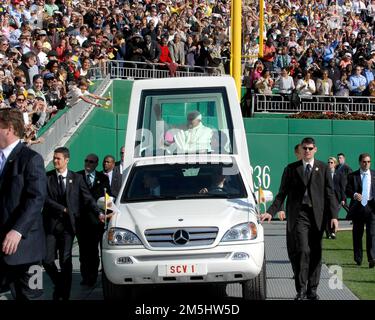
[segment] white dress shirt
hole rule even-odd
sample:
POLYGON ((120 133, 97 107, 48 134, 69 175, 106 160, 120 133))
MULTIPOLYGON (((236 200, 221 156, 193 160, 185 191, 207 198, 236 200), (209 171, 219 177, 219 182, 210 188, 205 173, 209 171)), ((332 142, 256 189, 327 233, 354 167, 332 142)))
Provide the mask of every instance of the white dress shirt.
MULTIPOLYGON (((113 172, 113 170, 109 171, 111 172, 104 172, 104 174, 108 176, 109 180, 109 183, 111 187, 113 172)), ((121 167, 120 168, 121 170, 121 167)))
POLYGON ((60 174, 64 179, 63 180, 64 186, 65 184, 65 190, 66 188, 66 182, 67 184, 66 179, 68 171, 67 169, 62 173, 61 173, 56 170, 57 178, 59 179, 60 174))
POLYGON ((314 159, 312 159, 308 162, 304 161, 306 160, 302 160, 303 162, 304 172, 305 172, 307 164, 309 163, 311 166, 311 171, 314 165, 314 159))
MULTIPOLYGON (((373 198, 372 199, 371 188, 371 172, 370 170, 364 171, 360 170, 361 180, 362 181, 363 181, 364 173, 365 173, 365 171, 368 176, 367 182, 369 193, 368 201, 372 200, 373 198)), ((363 190, 363 185, 362 188, 363 190)))
POLYGON ((3 149, 0 149, 4 155, 5 161, 5 163, 7 159, 13 150, 18 144, 20 141, 20 139, 17 140, 3 149))

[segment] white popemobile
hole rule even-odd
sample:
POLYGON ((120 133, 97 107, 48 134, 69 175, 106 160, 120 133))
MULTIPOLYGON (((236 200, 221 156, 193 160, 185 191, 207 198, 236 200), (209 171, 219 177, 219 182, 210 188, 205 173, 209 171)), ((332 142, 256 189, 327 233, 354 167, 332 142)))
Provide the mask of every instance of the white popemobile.
MULTIPOLYGON (((129 294, 132 285, 183 283, 242 283, 243 299, 266 299, 266 277, 263 228, 259 222, 245 132, 233 78, 227 77, 192 77, 134 81, 132 92, 128 120, 125 149, 126 153, 121 192, 112 208, 115 212, 110 220, 102 242, 103 290, 105 299, 119 299, 129 294)), ((267 193, 268 201, 273 194, 267 193)))

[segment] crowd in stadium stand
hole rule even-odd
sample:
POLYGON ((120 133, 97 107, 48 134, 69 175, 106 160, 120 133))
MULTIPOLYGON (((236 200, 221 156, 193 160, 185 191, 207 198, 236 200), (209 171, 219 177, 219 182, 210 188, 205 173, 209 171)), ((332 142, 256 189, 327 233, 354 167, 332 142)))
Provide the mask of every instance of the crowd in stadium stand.
MULTIPOLYGON (((60 110, 77 102, 80 98, 77 88, 86 94, 95 69, 109 69, 111 60, 128 61, 124 65, 136 68, 157 64, 158 68, 165 68, 173 76, 177 69, 195 68, 205 72, 211 68, 221 73, 229 73, 230 59, 230 10, 231 4, 229 0, 72 0, 5 0, 0 6, 0 107, 13 107, 23 110, 28 129, 27 142, 36 143, 36 132, 60 110), (71 88, 75 89, 72 99, 71 88)), ((275 0, 265 1, 265 40, 263 57, 258 60, 259 46, 259 0, 243 0, 242 45, 244 84, 256 92, 266 94, 275 93, 288 94, 295 91, 304 96, 314 95, 375 95, 374 69, 375 65, 375 45, 374 38, 375 0, 308 0, 275 0)))
POLYGON ((328 96, 375 96, 375 83, 374 79, 375 61, 375 0, 339 0, 335 1, 315 0, 299 0, 277 1, 266 1, 265 14, 265 44, 262 58, 258 60, 259 46, 257 42, 258 30, 257 7, 250 4, 243 9, 246 14, 245 34, 243 46, 243 54, 247 56, 244 67, 247 74, 246 86, 254 91, 263 94, 279 93, 284 94, 298 93, 301 97, 308 97, 313 95, 328 96))

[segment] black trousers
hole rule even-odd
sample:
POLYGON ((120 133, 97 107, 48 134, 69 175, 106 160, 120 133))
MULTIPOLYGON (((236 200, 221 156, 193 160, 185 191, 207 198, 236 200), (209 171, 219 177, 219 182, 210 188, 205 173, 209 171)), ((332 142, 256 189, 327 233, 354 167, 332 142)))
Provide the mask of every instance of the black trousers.
POLYGON ((303 205, 295 224, 294 227, 287 236, 288 254, 291 262, 295 277, 295 287, 297 292, 303 292, 312 293, 316 291, 319 284, 321 268, 322 242, 323 230, 319 230, 316 225, 312 209, 307 206, 303 205))
POLYGON ((46 257, 43 263, 44 268, 54 284, 55 288, 54 297, 56 295, 67 301, 70 297, 70 295, 72 280, 72 249, 74 237, 74 233, 69 229, 71 228, 56 228, 54 233, 46 235, 46 242, 47 250, 46 257), (55 262, 56 258, 56 254, 58 254, 58 258, 61 271, 59 272, 55 262))
POLYGON ((362 241, 364 232, 364 228, 366 224, 366 249, 368 261, 375 259, 375 211, 368 205, 364 207, 362 212, 358 212, 352 219, 353 223, 352 235, 353 241, 353 245, 354 261, 361 263, 363 258, 363 250, 362 241))
POLYGON ((97 279, 100 262, 99 253, 99 246, 104 230, 104 224, 99 224, 95 225, 88 223, 84 224, 81 224, 77 230, 77 237, 79 246, 80 262, 80 270, 83 281, 87 283, 95 283, 97 279))
POLYGON ((36 262, 32 263, 17 265, 7 265, 0 256, 0 292, 10 289, 12 296, 15 300, 21 301, 32 300, 37 300, 42 296, 43 292, 43 288, 35 288, 33 285, 34 283, 32 278, 33 274, 30 274, 29 271, 30 267, 36 265, 40 266, 40 262, 36 262))

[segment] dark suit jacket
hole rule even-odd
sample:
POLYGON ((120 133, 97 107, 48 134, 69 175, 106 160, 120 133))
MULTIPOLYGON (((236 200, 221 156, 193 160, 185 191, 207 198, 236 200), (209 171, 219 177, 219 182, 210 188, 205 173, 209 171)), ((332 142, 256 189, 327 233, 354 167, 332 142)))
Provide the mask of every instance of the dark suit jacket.
MULTIPOLYGON (((104 174, 101 172, 95 171, 95 177, 94 182, 92 188, 89 188, 89 187, 86 180, 86 175, 85 170, 82 170, 77 172, 77 174, 80 174, 85 182, 91 194, 95 200, 96 202, 100 197, 104 197, 104 189, 106 189, 107 194, 111 196, 111 190, 109 182, 109 178, 104 174)), ((89 212, 89 213, 86 218, 88 218, 90 223, 96 224, 100 223, 99 222, 96 212, 89 212)))
POLYGON ((336 198, 338 202, 339 203, 344 200, 346 199, 345 191, 346 181, 346 177, 344 180, 340 173, 335 172, 333 178, 333 183, 334 191, 336 198))
POLYGON ((44 224, 47 233, 52 233, 54 230, 58 222, 63 220, 64 215, 68 214, 71 225, 74 233, 76 232, 76 219, 90 210, 99 216, 100 210, 90 192, 85 181, 81 175, 69 170, 66 179, 66 201, 68 210, 67 214, 63 212, 65 206, 59 202, 58 187, 58 182, 56 170, 52 170, 47 173, 47 198, 43 212, 44 224))
POLYGON ((338 209, 333 190, 332 181, 328 167, 325 163, 315 159, 309 182, 305 185, 304 178, 304 170, 302 160, 289 164, 284 170, 280 186, 279 192, 276 196, 274 201, 268 210, 269 213, 274 216, 280 209, 283 202, 287 198, 286 208, 288 215, 288 231, 293 230, 297 218, 301 209, 304 194, 307 187, 312 203, 314 216, 316 224, 319 230, 323 230, 327 219, 337 218, 338 214, 338 209))
POLYGON ((110 187, 112 196, 113 196, 116 198, 118 197, 122 184, 122 174, 120 171, 120 164, 119 164, 114 167, 112 175, 112 179, 110 187))
POLYGON ((346 200, 346 192, 347 178, 350 173, 352 173, 352 169, 346 164, 345 163, 341 166, 337 166, 336 168, 336 172, 335 172, 337 176, 336 178, 337 180, 340 179, 340 182, 335 187, 335 191, 337 187, 337 189, 341 197, 341 200, 346 200))
MULTIPOLYGON (((362 182, 360 172, 360 170, 357 170, 348 175, 348 182, 346 186, 346 193, 347 197, 351 199, 349 206, 349 212, 346 218, 350 220, 356 217, 359 217, 359 215, 364 214, 363 206, 362 206, 361 202, 353 199, 355 193, 362 194, 362 182)), ((370 169, 371 175, 371 188, 370 193, 375 202, 375 171, 370 169)), ((375 212, 375 207, 371 209, 375 212)))
MULTIPOLYGON (((42 220, 42 209, 46 195, 46 178, 43 160, 39 154, 25 146, 23 143, 19 143, 13 150, 9 156, 3 170, 0 180, 0 245, 11 228, 23 234, 17 250, 15 254, 3 257, 4 261, 10 265, 14 265, 31 263, 39 261, 43 259, 45 254, 45 237, 42 220)), ((2 253, 0 253, 0 258, 2 257, 2 253)))
MULTIPOLYGON (((95 200, 97 200, 101 197, 104 197, 104 187, 109 195, 111 195, 110 185, 109 183, 109 179, 104 173, 97 171, 95 171, 95 177, 94 182, 92 188, 88 187, 92 196, 93 196, 95 200)), ((85 170, 83 170, 76 172, 82 176, 87 185, 85 170)))
POLYGON ((146 43, 144 43, 143 50, 143 56, 146 60, 150 60, 151 61, 156 59, 159 60, 161 53, 160 45, 155 41, 151 40, 150 48, 147 47, 146 43))

